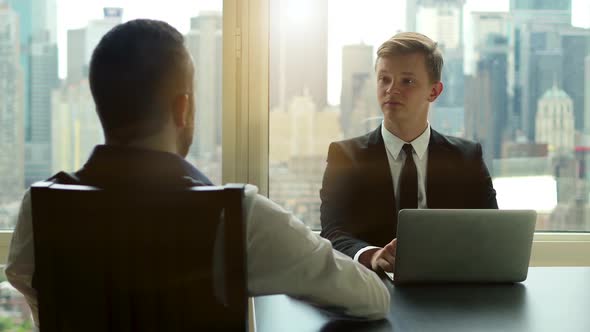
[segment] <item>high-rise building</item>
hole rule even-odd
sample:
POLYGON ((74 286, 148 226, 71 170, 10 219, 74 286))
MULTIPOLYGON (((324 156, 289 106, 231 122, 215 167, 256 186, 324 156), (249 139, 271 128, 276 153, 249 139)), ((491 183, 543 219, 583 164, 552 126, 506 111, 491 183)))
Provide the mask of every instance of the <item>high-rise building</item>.
MULTIPOLYGON (((380 111, 376 99, 374 72, 373 47, 369 45, 361 44, 355 45, 345 45, 342 50, 342 83, 340 103, 341 115, 341 124, 345 137, 350 137, 358 133, 358 128, 364 120, 362 114, 353 114, 353 112, 359 113, 359 112, 379 115, 380 111), (373 102, 367 105, 363 105, 365 109, 355 107, 360 101, 366 93, 367 87, 368 82, 373 102)), ((365 118, 370 116, 364 115, 365 118)))
POLYGON ((24 155, 23 112, 23 73, 20 62, 20 49, 18 16, 7 4, 0 4, 0 51, 0 97, 0 151, 3 151, 0 155, 0 205, 20 200, 24 187, 24 155))
POLYGON ((89 63, 94 49, 104 35, 115 26, 122 23, 122 8, 117 8, 108 7, 103 9, 103 18, 89 21, 86 27, 78 29, 68 30, 67 63, 67 80, 69 83, 76 82, 88 77, 89 63))
POLYGON ((48 137, 50 123, 41 124, 42 121, 50 120, 50 91, 44 90, 47 88, 51 89, 57 79, 57 41, 56 0, 5 0, 5 2, 15 10, 19 18, 19 34, 21 47, 20 60, 23 71, 24 84, 23 89, 23 101, 21 106, 24 112, 25 172, 25 185, 28 185, 49 175, 50 163, 50 157, 48 137), (45 66, 56 66, 51 68, 45 66), (51 76, 55 72, 55 77, 51 76))
POLYGON ((354 77, 355 81, 354 85, 357 86, 353 101, 353 109, 349 128, 345 137, 352 137, 366 134, 368 132, 373 130, 379 126, 383 119, 383 115, 377 99, 376 84, 375 74, 371 73, 368 78, 361 76, 354 77))
POLYGON ((463 51, 464 47, 463 36, 463 7, 466 0, 418 0, 416 3, 416 32, 422 33, 437 42, 443 54, 444 62, 442 77, 445 88, 442 94, 437 100, 436 104, 445 107, 451 107, 462 106, 464 101, 464 78, 463 51))
MULTIPOLYGON (((444 107, 436 104, 430 105, 428 116, 428 120, 432 128, 434 128, 440 133, 451 136, 461 137, 465 137, 465 110, 463 106, 459 107, 444 107)), ((464 77, 467 83, 469 76, 464 77)))
POLYGON ((100 121, 95 109, 95 105, 91 93, 88 79, 84 79, 77 84, 73 84, 68 87, 68 100, 72 111, 73 121, 73 149, 74 170, 81 168, 90 155, 96 144, 104 144, 104 137, 100 121))
MULTIPOLYGON (((573 28, 563 29, 561 32, 562 63, 561 67, 563 71, 562 77, 562 81, 563 90, 572 98, 573 102, 575 130, 582 133, 584 129, 584 102, 585 96, 583 87, 585 83, 584 76, 585 58, 590 52, 590 29, 573 28)), ((589 99, 590 95, 586 95, 589 99)))
POLYGON ((416 29, 416 11, 417 1, 415 0, 406 0, 406 31, 415 31, 416 29))
POLYGON ((325 156, 327 153, 330 142, 338 140, 342 138, 342 131, 340 125, 340 112, 336 109, 328 108, 318 111, 312 97, 308 92, 304 91, 304 95, 292 98, 291 102, 286 109, 277 109, 271 112, 269 120, 271 123, 269 136, 273 138, 273 142, 270 146, 269 157, 271 163, 286 163, 295 158, 308 157, 321 157, 325 162, 325 156))
POLYGON ((53 97, 53 105, 52 140, 53 172, 64 171, 74 171, 80 169, 89 156, 95 146, 104 142, 103 134, 98 116, 95 110, 94 104, 87 79, 83 79, 76 83, 66 83, 59 89, 54 90, 53 97))
POLYGON ((85 39, 87 27, 76 29, 71 29, 67 31, 67 82, 75 82, 87 77, 89 64, 86 60, 86 52, 87 54, 85 39))
POLYGON ((538 11, 553 12, 552 14, 557 14, 559 20, 564 19, 571 21, 571 17, 572 1, 570 0, 510 0, 510 12, 521 11, 532 11, 538 14, 538 11))
POLYGON ((73 146, 72 141, 73 121, 71 111, 68 101, 67 87, 63 87, 56 89, 52 92, 52 118, 51 122, 52 126, 52 143, 52 173, 56 173, 60 171, 65 171, 69 172, 77 170, 73 166, 73 146))
POLYGON ((459 49, 463 48, 463 7, 466 0, 418 0, 416 4, 416 31, 424 34, 439 43, 440 47, 446 50, 459 49))
POLYGON ((319 228, 320 213, 319 209, 320 203, 318 193, 322 185, 322 175, 325 168, 326 156, 330 142, 342 139, 339 119, 340 113, 336 107, 327 107, 318 111, 312 97, 308 92, 304 90, 304 95, 293 97, 289 105, 285 108, 278 108, 269 113, 271 125, 269 134, 273 139, 269 153, 269 197, 282 206, 294 212, 301 220, 305 220, 310 227, 319 228))
POLYGON ((122 8, 106 7, 103 11, 103 18, 89 21, 87 26, 79 29, 68 30, 67 55, 67 77, 58 89, 52 92, 51 103, 53 107, 50 124, 51 140, 51 167, 53 173, 62 170, 74 171, 80 168, 89 156, 94 146, 103 142, 103 136, 99 120, 95 110, 92 96, 89 89, 88 76, 89 65, 92 53, 102 37, 111 29, 122 21, 122 8))
MULTIPOLYGON (((585 139, 584 145, 590 146, 590 55, 586 55, 584 61, 584 90, 583 88, 585 98, 584 101, 584 128, 583 132, 585 139)), ((590 173, 590 163, 587 171, 590 173)))
POLYGON ((30 57, 29 55, 30 43, 33 33, 33 23, 32 0, 8 0, 7 3, 9 7, 16 11, 19 23, 20 56, 19 54, 20 63, 23 73, 23 98, 22 103, 24 122, 24 128, 25 140, 27 140, 30 135, 30 122, 29 124, 30 112, 29 90, 30 84, 30 57))
POLYGON ((221 144, 222 134, 221 130, 222 118, 222 20, 221 12, 202 12, 200 15, 191 19, 191 28, 186 37, 187 47, 193 58, 195 70, 194 81, 194 95, 196 103, 195 135, 190 155, 195 160, 204 160, 209 161, 215 154, 221 144))
POLYGON ((328 0, 279 0, 271 2, 270 10, 271 24, 270 33, 270 108, 286 107, 294 96, 302 96, 305 90, 309 91, 315 105, 321 110, 327 103, 327 65, 328 31, 328 0))
POLYGON ((20 21, 20 35, 21 43, 28 43, 30 38, 41 31, 47 31, 49 34, 49 43, 56 43, 57 37, 57 20, 56 16, 57 4, 57 0, 4 0, 8 5, 16 11, 20 21))
POLYGON ((511 14, 514 24, 515 52, 514 66, 515 74, 514 112, 519 120, 518 125, 522 130, 529 142, 535 141, 535 117, 537 102, 544 92, 551 87, 553 80, 562 81, 563 52, 560 31, 571 28, 571 0, 550 1, 546 0, 511 1, 511 14))
POLYGON ((472 12, 471 17, 472 21, 472 25, 470 30, 472 43, 472 49, 473 53, 467 66, 468 73, 474 73, 477 66, 477 61, 479 61, 483 52, 490 46, 488 42, 490 35, 503 36, 507 41, 507 47, 509 48, 508 57, 508 71, 507 75, 508 85, 508 93, 512 94, 514 86, 514 32, 513 21, 510 13, 504 12, 472 12))
POLYGON ((52 163, 51 158, 51 98, 52 90, 57 87, 59 82, 58 75, 58 52, 56 43, 51 43, 48 30, 37 34, 32 40, 30 54, 30 65, 31 85, 29 89, 30 93, 30 113, 29 124, 30 134, 29 138, 25 143, 25 185, 28 186, 35 182, 48 178, 51 174, 52 163))
POLYGON ((507 62, 509 50, 508 42, 504 36, 500 35, 489 34, 486 46, 481 48, 482 50, 475 77, 469 77, 467 87, 465 107, 466 137, 478 141, 482 144, 484 159, 487 165, 493 165, 493 159, 501 158, 502 144, 507 133, 509 115, 507 85, 507 62))
POLYGON ((555 82, 553 87, 545 92, 538 102, 538 108, 536 116, 536 133, 535 138, 537 143, 547 143, 550 155, 559 156, 573 156, 575 144, 574 139, 575 135, 574 130, 574 117, 573 102, 566 92, 558 88, 555 82))
POLYGON ((55 44, 57 36, 56 5, 56 0, 4 0, 16 12, 19 19, 20 61, 23 72, 24 84, 23 95, 24 97, 22 105, 24 111, 25 141, 30 141, 31 133, 31 103, 32 93, 30 90, 33 83, 31 76, 31 52, 33 39, 40 34, 46 36, 48 44, 55 44))

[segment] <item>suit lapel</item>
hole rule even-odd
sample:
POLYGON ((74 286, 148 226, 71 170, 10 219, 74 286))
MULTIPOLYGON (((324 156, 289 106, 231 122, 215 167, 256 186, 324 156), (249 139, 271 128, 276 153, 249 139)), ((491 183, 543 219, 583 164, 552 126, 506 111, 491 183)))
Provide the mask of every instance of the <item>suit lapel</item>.
POLYGON ((431 135, 428 148, 427 177, 426 179, 427 203, 428 208, 441 208, 445 206, 447 188, 446 187, 447 181, 453 170, 452 161, 452 155, 445 143, 443 136, 431 128, 431 135))
MULTIPOLYGON (((378 210, 384 211, 383 221, 396 220, 397 213, 394 194, 392 178, 386 150, 381 132, 381 125, 378 128, 369 134, 366 147, 366 158, 364 162, 369 171, 367 175, 372 193, 374 205, 378 210)), ((394 222, 394 233, 397 227, 396 222, 394 222)))

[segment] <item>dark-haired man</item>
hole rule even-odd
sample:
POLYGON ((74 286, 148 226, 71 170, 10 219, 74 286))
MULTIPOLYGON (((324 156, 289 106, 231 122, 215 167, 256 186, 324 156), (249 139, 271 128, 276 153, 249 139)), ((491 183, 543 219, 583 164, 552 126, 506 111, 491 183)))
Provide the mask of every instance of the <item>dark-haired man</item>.
MULTIPOLYGON (((91 91, 104 132, 106 145, 97 145, 84 167, 75 173, 85 184, 100 186, 111 183, 124 184, 171 182, 186 177, 210 185, 209 179, 197 169, 184 160, 192 141, 194 126, 193 67, 192 60, 185 47, 183 37, 177 30, 164 22, 151 20, 135 20, 116 26, 103 37, 92 55, 89 77, 91 91)), ((345 308, 347 314, 381 319, 388 312, 390 299, 388 291, 376 275, 361 265, 333 249, 328 241, 313 233, 290 213, 257 193, 257 187, 247 185, 245 203, 247 222, 248 288, 250 296, 283 293, 309 299, 316 303, 345 308)), ((31 284, 34 268, 33 237, 30 194, 26 193, 22 203, 18 221, 11 243, 6 274, 11 284, 25 295, 37 322, 37 306, 36 293, 31 284)))

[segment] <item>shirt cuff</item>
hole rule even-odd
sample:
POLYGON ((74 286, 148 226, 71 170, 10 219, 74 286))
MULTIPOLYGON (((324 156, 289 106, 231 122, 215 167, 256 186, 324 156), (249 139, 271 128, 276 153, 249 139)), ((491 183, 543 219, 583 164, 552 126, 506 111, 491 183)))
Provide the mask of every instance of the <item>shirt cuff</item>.
POLYGON ((353 260, 358 262, 360 255, 366 251, 372 249, 381 249, 381 247, 373 246, 367 246, 363 248, 357 251, 357 252, 354 256, 353 260))

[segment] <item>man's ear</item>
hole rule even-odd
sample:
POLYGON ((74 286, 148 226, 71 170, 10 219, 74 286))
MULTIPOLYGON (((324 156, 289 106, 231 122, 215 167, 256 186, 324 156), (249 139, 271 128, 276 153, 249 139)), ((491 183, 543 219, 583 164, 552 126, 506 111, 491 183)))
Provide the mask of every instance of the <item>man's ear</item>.
POLYGON ((190 100, 188 94, 180 94, 175 97, 173 102, 172 109, 172 115, 174 123, 177 128, 183 128, 189 126, 190 116, 190 100))
POLYGON ((441 81, 437 82, 432 85, 431 92, 428 98, 429 102, 434 102, 442 92, 443 90, 443 85, 441 81))

